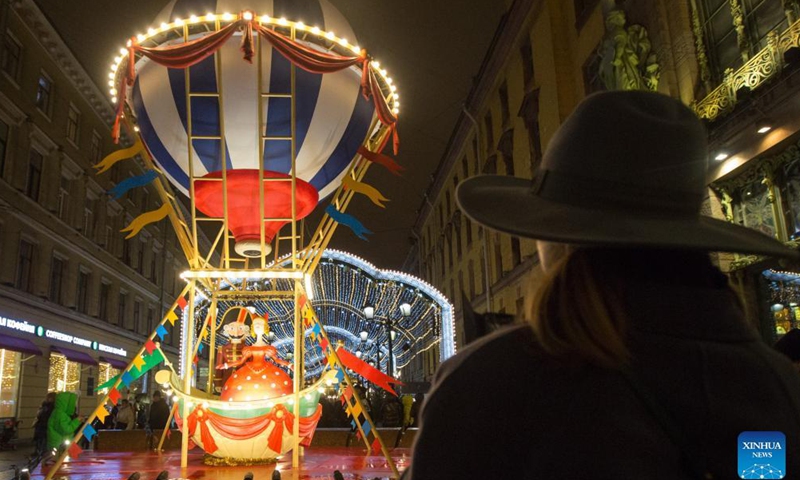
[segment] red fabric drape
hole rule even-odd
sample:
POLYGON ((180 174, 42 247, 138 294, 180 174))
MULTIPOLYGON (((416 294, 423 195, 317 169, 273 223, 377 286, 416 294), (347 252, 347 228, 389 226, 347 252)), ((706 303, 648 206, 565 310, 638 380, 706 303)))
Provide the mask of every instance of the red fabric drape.
POLYGON ((401 171, 405 168, 398 164, 395 160, 388 156, 375 152, 371 152, 366 147, 362 146, 358 148, 358 153, 371 162, 383 166, 393 174, 399 176, 401 175, 401 171))
MULTIPOLYGON (((201 430, 201 438, 205 450, 209 453, 213 453, 218 448, 208 428, 208 423, 223 436, 230 439, 239 440, 246 440, 254 437, 264 432, 271 423, 276 423, 268 438, 268 447, 274 451, 280 452, 284 428, 291 432, 293 428, 294 416, 282 404, 278 404, 266 415, 246 419, 226 417, 198 406, 188 417, 189 434, 193 436, 199 423, 201 430)), ((318 405, 314 415, 300 418, 300 430, 301 444, 309 446, 322 412, 322 406, 318 405)), ((180 427, 180 419, 176 411, 176 421, 180 427)))
POLYGON ((403 383, 392 377, 383 373, 357 357, 342 347, 336 349, 337 356, 344 366, 378 386, 396 396, 398 395, 393 389, 390 384, 403 385, 403 383))
POLYGON ((245 60, 251 63, 254 53, 252 35, 254 29, 294 65, 311 73, 322 74, 337 72, 355 65, 360 65, 362 70, 362 93, 366 98, 373 97, 378 118, 382 123, 390 128, 394 153, 398 154, 399 140, 396 125, 397 120, 386 102, 374 73, 370 67, 370 61, 364 49, 359 56, 343 56, 317 51, 259 24, 255 20, 246 21, 241 18, 217 31, 186 43, 161 47, 144 47, 138 44, 135 38, 130 40, 127 66, 118 89, 118 100, 117 113, 112 134, 116 143, 119 137, 119 125, 128 86, 133 84, 135 72, 135 53, 138 52, 155 62, 169 68, 187 68, 203 60, 214 53, 240 28, 244 29, 241 47, 245 60))

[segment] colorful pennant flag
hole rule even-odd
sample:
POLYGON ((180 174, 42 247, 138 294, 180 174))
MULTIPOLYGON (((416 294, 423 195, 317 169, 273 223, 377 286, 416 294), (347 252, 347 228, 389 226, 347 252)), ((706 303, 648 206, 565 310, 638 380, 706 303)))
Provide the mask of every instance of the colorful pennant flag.
POLYGON ((302 312, 303 310, 305 314, 304 308, 306 304, 307 300, 307 298, 305 295, 301 295, 298 301, 298 305, 302 312))
POLYGON ((134 188, 144 186, 152 182, 159 174, 153 170, 147 170, 144 174, 128 178, 122 181, 116 185, 110 190, 108 192, 115 200, 121 198, 125 193, 134 188))
POLYGON ((376 435, 376 437, 373 442, 372 445, 373 452, 377 454, 381 452, 381 444, 379 439, 376 435))
POLYGON ((185 297, 181 297, 177 299, 177 305, 179 306, 181 310, 185 309, 188 304, 188 303, 185 297))
POLYGON ((204 344, 203 343, 199 343, 198 346, 198 353, 200 354, 202 353, 204 348, 204 344))
POLYGON ((144 347, 148 354, 152 354, 155 349, 157 348, 155 344, 152 340, 148 340, 144 345, 144 347))
POLYGON ((371 423, 366 421, 362 424, 362 428, 365 436, 368 436, 371 431, 371 423))
POLYGON ((167 313, 166 317, 170 324, 173 326, 178 319, 178 317, 176 313, 172 310, 171 310, 167 313))
POLYGON ((342 185, 347 189, 352 190, 357 193, 360 193, 368 197, 370 201, 379 207, 384 208, 386 206, 382 203, 390 200, 385 198, 377 189, 365 183, 356 180, 349 176, 345 176, 342 181, 342 185))
POLYGON ((403 167, 390 157, 379 153, 369 151, 363 146, 358 148, 358 153, 371 162, 383 166, 393 174, 399 176, 404 169, 403 167))
MULTIPOLYGON (((95 415, 100 421, 104 423, 106 418, 109 414, 104 405, 99 405, 95 412, 95 415)), ((88 425, 87 428, 89 427, 88 425)))
POLYGON ((329 343, 326 338, 321 338, 319 342, 319 343, 322 348, 323 349, 327 349, 329 345, 329 343))
POLYGON ((130 232, 124 239, 130 239, 136 235, 147 225, 161 220, 167 216, 170 212, 172 207, 167 202, 158 209, 144 213, 135 218, 128 226, 120 230, 120 232, 130 232))
POLYGON ((343 348, 337 348, 336 352, 338 358, 342 365, 383 389, 397 396, 397 394, 390 384, 403 385, 400 381, 376 369, 343 348))
POLYGON ((164 326, 163 325, 159 325, 156 329, 156 334, 158 335, 159 339, 163 340, 168 334, 168 332, 164 326))
POLYGON ((129 371, 125 371, 121 376, 121 382, 126 388, 129 387, 130 383, 132 383, 134 379, 129 371))
POLYGON ((351 404, 350 413, 354 418, 358 419, 362 412, 362 410, 358 403, 356 403, 352 405, 351 404))
POLYGON ((138 369, 141 373, 142 368, 145 364, 146 363, 144 359, 140 356, 138 356, 133 360, 133 364, 137 370, 138 369))
MULTIPOLYGON (((91 441, 92 439, 97 433, 93 426, 91 424, 87 424, 83 430, 83 434, 87 440, 87 441, 91 441)), ((104 407, 103 410, 105 411, 104 407)))
POLYGON ((101 174, 105 172, 118 162, 125 159, 133 157, 138 153, 144 150, 144 144, 138 139, 131 147, 113 152, 107 156, 100 162, 93 167, 98 170, 97 174, 101 174))
MULTIPOLYGON (((335 375, 339 382, 341 383, 344 379, 344 374, 341 369, 337 369, 336 373, 335 375)), ((332 361, 331 363, 333 363, 332 361)))
POLYGON ((369 230, 357 219, 353 216, 339 211, 332 205, 328 205, 325 210, 325 211, 334 221, 351 229, 355 235, 363 240, 368 241, 368 238, 364 235, 374 233, 369 230))
POLYGON ((121 395, 119 391, 115 388, 113 390, 112 388, 108 395, 109 400, 111 400, 112 404, 116 405, 120 400, 121 399, 121 395))
POLYGON ((69 447, 68 449, 68 453, 71 458, 78 458, 83 452, 83 451, 77 443, 72 443, 69 447))

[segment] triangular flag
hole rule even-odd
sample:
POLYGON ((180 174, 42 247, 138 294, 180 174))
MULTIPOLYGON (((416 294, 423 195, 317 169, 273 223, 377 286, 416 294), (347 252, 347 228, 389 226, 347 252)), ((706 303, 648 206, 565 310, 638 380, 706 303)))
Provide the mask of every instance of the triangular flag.
POLYGON ((69 447, 68 449, 68 453, 71 458, 78 458, 83 452, 83 451, 77 443, 72 443, 69 447))
POLYGON ((97 434, 96 430, 92 426, 91 424, 87 424, 83 431, 83 435, 84 435, 87 441, 91 441, 93 437, 97 434))
POLYGON ((204 348, 204 347, 203 343, 199 343, 198 348, 198 353, 202 353, 204 348))
POLYGON ((344 380, 344 374, 341 369, 337 369, 336 374, 337 379, 341 382, 344 380))
POLYGON ((324 349, 328 348, 329 343, 326 338, 321 338, 319 342, 320 346, 324 349))
POLYGON ((345 389, 343 395, 344 399, 349 402, 352 397, 353 393, 352 387, 351 387, 348 385, 345 389))
POLYGON ((119 391, 115 388, 109 392, 108 397, 115 406, 119 401, 121 399, 121 395, 119 391))
POLYGON ((315 323, 312 328, 312 330, 316 335, 320 335, 321 331, 320 327, 318 323, 315 323))
POLYGON ((298 301, 299 308, 300 308, 302 312, 307 302, 307 298, 305 295, 301 295, 298 301))
POLYGON ((172 310, 171 310, 167 313, 166 317, 170 324, 174 326, 176 320, 177 322, 178 318, 178 317, 176 313, 172 310))
POLYGON ((351 420, 351 425, 354 431, 355 430, 357 429, 357 425, 355 421, 356 420, 351 420))
POLYGON ((376 437, 372 444, 372 448, 374 453, 376 453, 376 454, 381 452, 381 444, 379 438, 376 437))
POLYGON ((358 403, 355 404, 350 407, 350 413, 353 417, 357 419, 361 414, 362 410, 358 403))
POLYGON ((95 415, 100 421, 104 423, 106 418, 109 414, 104 405, 100 405, 95 411, 95 415))
POLYGON ((177 303, 178 305, 181 309, 182 310, 186 307, 188 303, 185 297, 181 297, 177 299, 177 303))
POLYGON ((371 426, 370 422, 367 422, 365 421, 362 426, 363 431, 365 436, 368 436, 371 430, 371 426))
POLYGON ((144 347, 148 354, 152 354, 152 352, 156 349, 156 345, 155 344, 152 340, 148 340, 144 345, 144 347))
POLYGON ((140 356, 136 356, 133 361, 133 365, 141 372, 142 368, 146 363, 144 359, 140 356))
POLYGON ((159 325, 156 329, 156 334, 158 335, 159 339, 163 340, 168 334, 168 332, 164 326, 163 325, 159 325))
POLYGON ((126 387, 129 387, 130 383, 134 380, 130 372, 129 371, 125 371, 121 376, 120 381, 121 379, 121 383, 126 387))

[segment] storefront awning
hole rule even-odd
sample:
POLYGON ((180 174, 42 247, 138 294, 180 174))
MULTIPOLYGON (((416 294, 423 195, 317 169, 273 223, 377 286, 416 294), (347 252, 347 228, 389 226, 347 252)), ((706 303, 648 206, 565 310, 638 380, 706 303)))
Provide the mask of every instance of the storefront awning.
POLYGON ((6 335, 2 335, 0 338, 0 349, 5 349, 28 354, 39 355, 43 354, 41 350, 33 343, 29 340, 6 335))
POLYGON ((100 362, 108 363, 113 368, 122 370, 128 367, 128 363, 127 361, 106 357, 100 356, 100 362))
POLYGON ((59 353, 63 355, 70 361, 81 363, 87 365, 98 365, 97 360, 85 353, 78 351, 58 346, 60 347, 51 347, 51 351, 59 353))

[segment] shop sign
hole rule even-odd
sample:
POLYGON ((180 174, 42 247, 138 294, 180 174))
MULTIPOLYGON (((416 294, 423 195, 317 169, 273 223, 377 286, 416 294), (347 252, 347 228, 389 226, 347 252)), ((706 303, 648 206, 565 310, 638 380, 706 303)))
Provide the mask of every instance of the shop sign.
POLYGON ((46 338, 72 344, 86 348, 114 354, 127 358, 127 351, 122 348, 105 345, 104 344, 54 330, 32 324, 26 321, 22 321, 0 316, 0 327, 35 335, 46 338))

